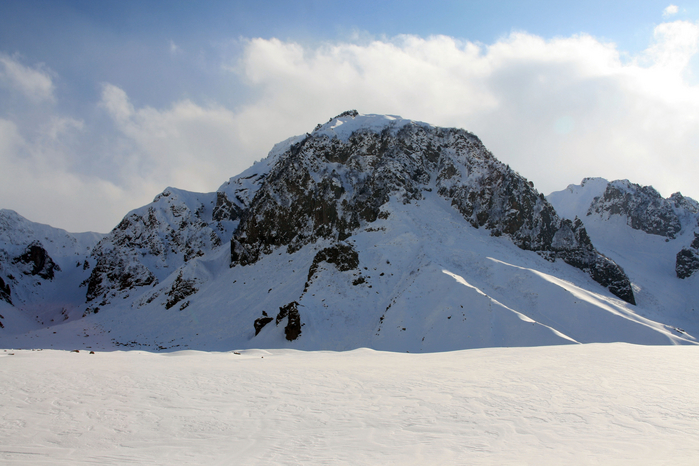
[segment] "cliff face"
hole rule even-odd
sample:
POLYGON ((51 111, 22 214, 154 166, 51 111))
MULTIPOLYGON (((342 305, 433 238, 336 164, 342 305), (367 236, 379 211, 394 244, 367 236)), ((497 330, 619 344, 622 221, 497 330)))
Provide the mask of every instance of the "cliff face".
POLYGON ((652 234, 674 239, 682 228, 682 221, 681 216, 689 214, 696 214, 699 210, 697 203, 690 199, 684 198, 680 193, 676 193, 666 200, 651 186, 641 186, 625 180, 619 180, 609 183, 603 195, 599 197, 591 204, 588 215, 597 214, 609 217, 614 215, 625 216, 630 227, 652 234))
POLYGON ((291 146, 281 155, 247 208, 240 216, 240 223, 231 240, 231 266, 251 264, 280 247, 291 253, 320 239, 344 240, 360 227, 386 215, 381 208, 393 196, 407 203, 421 200, 424 191, 434 190, 449 201, 474 228, 487 228, 493 236, 507 235, 519 248, 535 251, 549 260, 560 259, 587 272, 596 281, 627 302, 635 303, 630 284, 622 269, 595 249, 580 222, 561 219, 550 204, 524 178, 494 158, 477 137, 463 130, 437 127, 412 121, 383 116, 359 115, 355 112, 347 112, 322 125, 291 146))
MULTIPOLYGON (((643 186, 624 180, 616 180, 608 183, 603 193, 595 198, 589 207, 587 215, 595 215, 605 219, 616 217, 625 218, 628 226, 636 230, 642 231, 648 234, 665 237, 667 241, 676 240, 683 230, 694 230, 696 236, 699 232, 699 203, 692 199, 685 197, 680 193, 674 193, 668 198, 663 198, 652 186, 643 186)), ((687 278, 699 269, 699 244, 695 238, 692 243, 681 248, 676 256, 675 267, 676 276, 682 279, 687 278)))
POLYGON ((692 276, 699 268, 699 234, 694 233, 695 237, 691 244, 687 247, 682 248, 677 254, 676 259, 676 271, 677 277, 683 279, 692 276))

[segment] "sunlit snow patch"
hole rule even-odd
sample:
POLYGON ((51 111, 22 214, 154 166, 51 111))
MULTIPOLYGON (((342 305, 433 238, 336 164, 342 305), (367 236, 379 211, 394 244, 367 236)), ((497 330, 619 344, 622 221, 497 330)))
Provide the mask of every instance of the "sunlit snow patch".
POLYGON ((694 338, 690 335, 686 334, 679 336, 673 333, 667 326, 641 316, 628 307, 629 305, 621 300, 611 297, 607 297, 582 288, 570 282, 542 272, 533 269, 515 265, 491 257, 487 257, 493 262, 517 269, 527 271, 544 280, 565 290, 582 302, 590 304, 595 309, 605 311, 613 315, 660 333, 669 339, 673 344, 688 343, 695 343, 694 338))
POLYGON ((560 337, 575 343, 579 343, 572 338, 571 338, 555 329, 540 323, 517 311, 501 303, 488 295, 476 287, 468 283, 464 278, 445 269, 442 272, 452 277, 459 283, 474 290, 481 295, 488 298, 492 303, 505 309, 515 314, 520 319, 523 321, 533 323, 547 328, 560 337))

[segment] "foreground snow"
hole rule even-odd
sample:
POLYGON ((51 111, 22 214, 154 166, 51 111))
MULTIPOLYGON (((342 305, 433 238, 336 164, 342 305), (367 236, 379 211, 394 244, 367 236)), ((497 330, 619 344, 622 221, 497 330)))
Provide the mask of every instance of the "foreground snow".
POLYGON ((363 349, 346 352, 303 352, 285 350, 212 353, 189 351, 161 354, 141 352, 87 352, 0 350, 0 462, 4 464, 488 464, 696 464, 699 451, 699 353, 694 346, 638 346, 616 343, 522 348, 493 348, 430 354, 389 353, 363 349))

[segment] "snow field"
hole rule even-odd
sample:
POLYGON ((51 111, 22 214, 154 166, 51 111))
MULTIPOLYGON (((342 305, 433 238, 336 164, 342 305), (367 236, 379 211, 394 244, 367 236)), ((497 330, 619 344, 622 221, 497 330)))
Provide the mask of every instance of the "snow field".
POLYGON ((155 465, 188 464, 516 464, 539 465, 586 464, 625 465, 654 464, 693 465, 699 455, 699 353, 694 346, 639 346, 615 343, 522 348, 492 348, 429 354, 391 353, 362 349, 346 352, 302 352, 291 350, 246 350, 223 353, 185 351, 166 354, 139 352, 85 352, 9 350, 0 352, 0 460, 1 464, 144 464, 155 465))

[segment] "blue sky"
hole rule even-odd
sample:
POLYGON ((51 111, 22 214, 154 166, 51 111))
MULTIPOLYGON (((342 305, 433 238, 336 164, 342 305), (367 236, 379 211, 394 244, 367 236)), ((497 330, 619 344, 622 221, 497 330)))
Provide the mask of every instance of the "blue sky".
POLYGON ((274 143, 307 130, 350 107, 365 113, 389 113, 446 126, 458 126, 475 132, 496 155, 528 178, 545 194, 592 175, 653 185, 665 196, 678 191, 699 199, 693 178, 697 168, 699 98, 696 78, 699 7, 698 2, 628 1, 609 2, 421 1, 349 2, 327 1, 69 1, 3 0, 0 4, 0 163, 0 207, 13 209, 32 220, 76 231, 108 231, 130 210, 148 202, 167 186, 209 192, 266 154, 274 143))

